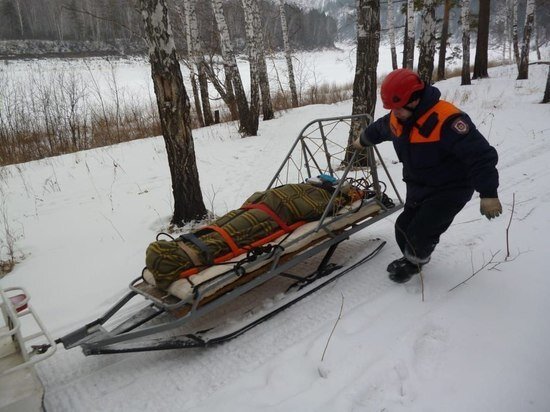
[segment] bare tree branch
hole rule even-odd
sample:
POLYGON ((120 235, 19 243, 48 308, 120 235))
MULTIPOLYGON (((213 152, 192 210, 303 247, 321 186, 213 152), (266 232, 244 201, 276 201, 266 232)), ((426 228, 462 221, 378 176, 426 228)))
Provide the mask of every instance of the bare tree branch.
MULTIPOLYGON (((485 268, 490 265, 496 263, 502 263, 500 262, 496 262, 493 260, 500 251, 500 250, 492 254, 491 258, 488 262, 484 264, 476 271, 469 277, 462 282, 450 289, 448 292, 450 292, 462 285, 464 284, 485 268)), ((496 268, 495 267, 494 265, 491 269, 492 269, 496 268)))

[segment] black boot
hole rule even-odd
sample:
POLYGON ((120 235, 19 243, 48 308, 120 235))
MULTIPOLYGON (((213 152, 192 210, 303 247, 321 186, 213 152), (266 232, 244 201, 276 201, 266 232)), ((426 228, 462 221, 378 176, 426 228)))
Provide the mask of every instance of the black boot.
POLYGON ((392 262, 388 265, 387 270, 389 273, 389 278, 393 281, 397 283, 404 283, 410 280, 412 276, 420 272, 422 265, 412 263, 404 257, 403 257, 392 262))

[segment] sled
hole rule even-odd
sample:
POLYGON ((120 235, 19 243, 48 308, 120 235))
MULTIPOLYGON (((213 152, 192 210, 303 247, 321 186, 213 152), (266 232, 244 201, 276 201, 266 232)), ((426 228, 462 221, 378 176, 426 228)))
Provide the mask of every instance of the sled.
POLYGON ((330 262, 337 247, 351 236, 400 209, 403 202, 376 147, 358 151, 351 149, 348 144, 352 130, 360 130, 372 120, 367 114, 313 120, 307 124, 302 130, 266 189, 290 183, 304 182, 319 175, 327 175, 335 179, 335 188, 330 201, 320 219, 303 225, 292 232, 221 264, 210 267, 194 275, 176 280, 167 290, 159 290, 151 273, 146 270, 129 284, 129 292, 101 317, 57 340, 67 349, 80 346, 85 355, 200 347, 208 347, 234 338, 344 275, 375 256, 386 243, 375 238, 366 243, 367 255, 347 267, 330 262), (360 189, 363 196, 333 213, 333 203, 346 184, 360 189), (378 178, 379 167, 383 170, 397 199, 393 199, 386 192, 389 186, 378 178))

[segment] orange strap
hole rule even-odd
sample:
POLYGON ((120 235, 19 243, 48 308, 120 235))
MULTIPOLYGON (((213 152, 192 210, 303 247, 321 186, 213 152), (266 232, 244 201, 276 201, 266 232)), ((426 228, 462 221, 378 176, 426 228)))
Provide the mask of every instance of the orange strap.
MULTIPOLYGON (((248 246, 244 248, 240 248, 224 255, 218 257, 214 259, 214 263, 217 264, 222 263, 237 256, 246 252, 252 248, 261 246, 268 243, 273 241, 287 233, 293 231, 299 227, 306 223, 306 221, 300 221, 288 226, 288 232, 282 229, 275 232, 265 237, 254 242, 248 246)), ((203 268, 194 267, 181 272, 179 276, 181 278, 189 277, 200 272, 203 268)), ((229 236, 231 243, 235 244, 229 236)), ((217 230, 210 227, 212 229, 217 231, 217 230)), ((223 230, 218 227, 218 229, 223 230)))
POLYGON ((260 210, 264 212, 270 216, 285 232, 289 232, 291 230, 290 229, 286 223, 270 208, 266 204, 262 203, 258 203, 260 204, 252 204, 244 205, 244 206, 240 208, 244 210, 256 209, 260 210))
POLYGON ((228 233, 227 232, 227 231, 222 228, 218 226, 213 225, 209 225, 201 229, 202 230, 206 229, 210 229, 217 232, 225 241, 226 243, 230 248, 232 252, 235 256, 239 254, 239 248, 228 233))

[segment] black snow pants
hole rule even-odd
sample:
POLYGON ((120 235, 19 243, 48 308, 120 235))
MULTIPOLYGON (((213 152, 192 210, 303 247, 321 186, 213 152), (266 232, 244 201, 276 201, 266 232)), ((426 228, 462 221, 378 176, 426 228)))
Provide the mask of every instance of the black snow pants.
POLYGON ((432 194, 420 202, 416 202, 407 200, 403 211, 399 216, 395 224, 395 234, 397 243, 404 255, 414 256, 420 261, 427 261, 438 243, 441 235, 448 229, 454 218, 471 198, 473 194, 473 189, 467 188, 461 188, 455 190, 432 194))

